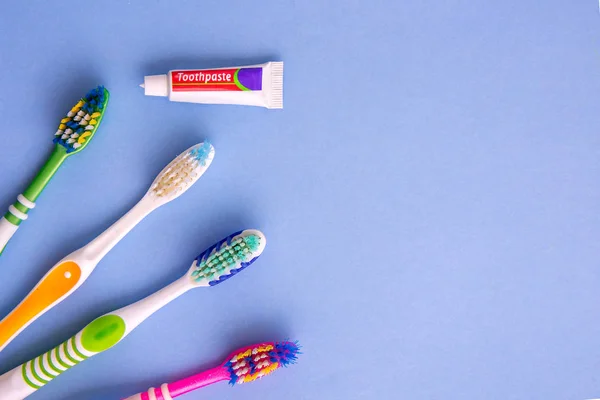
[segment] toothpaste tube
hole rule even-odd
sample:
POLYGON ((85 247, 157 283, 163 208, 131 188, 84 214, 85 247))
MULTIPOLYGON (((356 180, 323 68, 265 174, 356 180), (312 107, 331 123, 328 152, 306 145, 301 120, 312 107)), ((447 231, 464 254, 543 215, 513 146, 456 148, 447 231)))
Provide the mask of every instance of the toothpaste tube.
POLYGON ((194 70, 173 70, 165 75, 144 76, 144 84, 140 85, 144 90, 146 96, 168 96, 170 101, 211 104, 233 104, 265 107, 271 109, 283 109, 283 62, 268 62, 264 64, 240 67, 194 70))

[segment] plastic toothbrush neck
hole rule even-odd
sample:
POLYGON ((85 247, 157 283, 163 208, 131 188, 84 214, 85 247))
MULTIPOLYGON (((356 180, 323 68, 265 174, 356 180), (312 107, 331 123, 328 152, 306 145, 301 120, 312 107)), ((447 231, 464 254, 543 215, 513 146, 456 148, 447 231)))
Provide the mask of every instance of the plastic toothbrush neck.
POLYGON ((128 212, 96 238, 81 250, 85 258, 99 262, 111 249, 145 217, 160 205, 155 203, 151 198, 145 196, 128 212))

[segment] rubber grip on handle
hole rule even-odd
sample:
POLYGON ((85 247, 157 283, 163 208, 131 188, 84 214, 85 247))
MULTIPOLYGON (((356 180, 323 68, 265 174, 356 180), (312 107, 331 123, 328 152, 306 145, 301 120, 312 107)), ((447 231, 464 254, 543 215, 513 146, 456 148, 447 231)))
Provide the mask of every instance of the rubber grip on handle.
POLYGON ((50 271, 46 275, 18 306, 0 322, 0 351, 6 347, 16 336, 30 324, 56 304, 62 297, 68 293, 76 286, 80 279, 81 275, 81 268, 75 263, 71 261, 67 261, 57 265, 50 271))
POLYGON ((81 347, 78 343, 78 337, 83 333, 81 332, 49 351, 27 362, 0 376, 0 397, 4 400, 22 400, 41 388, 64 372, 93 355, 89 353, 85 354, 81 351, 81 347))

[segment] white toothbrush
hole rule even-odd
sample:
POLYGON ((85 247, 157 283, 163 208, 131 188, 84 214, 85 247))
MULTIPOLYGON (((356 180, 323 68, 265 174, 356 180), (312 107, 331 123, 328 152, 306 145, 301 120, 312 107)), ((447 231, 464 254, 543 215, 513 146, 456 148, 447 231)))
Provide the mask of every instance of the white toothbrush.
POLYGON ((6 347, 15 337, 40 316, 65 299, 84 283, 104 256, 130 231, 146 216, 157 208, 177 198, 193 185, 209 167, 214 157, 214 147, 206 142, 193 146, 181 154, 162 170, 142 199, 125 215, 89 244, 65 257, 50 270, 19 305, 0 322, 0 351, 6 347))

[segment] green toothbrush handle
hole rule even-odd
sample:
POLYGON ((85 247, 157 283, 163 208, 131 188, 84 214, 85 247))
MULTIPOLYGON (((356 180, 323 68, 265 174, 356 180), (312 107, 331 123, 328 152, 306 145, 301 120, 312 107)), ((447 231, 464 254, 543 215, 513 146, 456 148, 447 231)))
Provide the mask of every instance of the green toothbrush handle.
POLYGON ((64 147, 56 145, 51 155, 24 193, 19 195, 16 202, 10 206, 8 211, 0 220, 0 255, 3 252, 7 243, 17 230, 22 221, 27 220, 29 210, 35 207, 35 202, 52 177, 69 155, 64 147))
POLYGON ((0 376, 0 397, 4 400, 22 400, 71 368, 90 357, 106 350, 118 343, 125 336, 126 330, 125 323, 121 317, 109 313, 94 320, 78 333, 66 341, 47 352, 27 362, 0 376))

